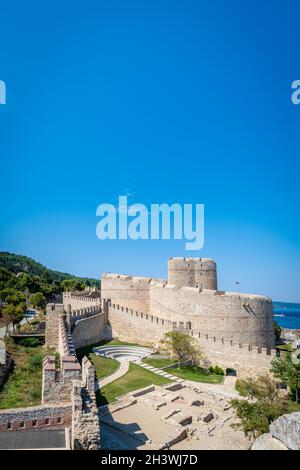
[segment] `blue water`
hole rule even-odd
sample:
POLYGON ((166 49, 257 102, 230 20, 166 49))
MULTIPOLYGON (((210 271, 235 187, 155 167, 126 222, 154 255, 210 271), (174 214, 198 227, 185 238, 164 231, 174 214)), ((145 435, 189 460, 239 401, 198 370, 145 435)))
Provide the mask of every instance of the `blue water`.
POLYGON ((280 302, 273 302, 273 306, 274 320, 282 327, 292 329, 300 329, 300 304, 280 302))

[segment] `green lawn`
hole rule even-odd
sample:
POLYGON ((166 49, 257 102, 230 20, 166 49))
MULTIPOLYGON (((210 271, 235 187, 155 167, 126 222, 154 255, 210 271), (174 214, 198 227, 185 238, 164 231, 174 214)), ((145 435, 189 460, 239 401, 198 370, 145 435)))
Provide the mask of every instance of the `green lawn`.
POLYGON ((208 372, 206 370, 196 366, 182 366, 180 367, 167 369, 166 372, 167 372, 183 379, 188 380, 206 383, 214 383, 218 384, 222 383, 224 376, 208 372))
POLYGON ((288 413, 299 412, 300 412, 300 403, 297 403, 293 401, 289 400, 288 403, 288 413))
POLYGON ((11 340, 7 340, 6 343, 8 352, 12 355, 15 364, 13 369, 10 373, 9 377, 5 384, 0 389, 0 409, 5 409, 15 407, 24 407, 37 405, 41 403, 42 381, 42 362, 44 355, 53 354, 53 352, 47 351, 41 346, 33 347, 26 347, 16 344, 11 340))
POLYGON ((109 384, 104 387, 96 393, 98 406, 100 406, 109 403, 114 402, 118 396, 153 384, 158 385, 163 385, 171 382, 170 380, 158 375, 151 372, 134 363, 129 363, 129 370, 124 376, 109 384))
POLYGON ((115 359, 106 358, 98 356, 93 352, 93 348, 98 346, 109 345, 115 345, 136 346, 136 343, 128 343, 117 340, 103 340, 103 341, 81 348, 79 348, 76 352, 78 359, 80 362, 84 356, 87 356, 93 364, 95 368, 96 372, 97 380, 107 376, 111 374, 118 369, 119 365, 118 361, 114 360, 115 359))
POLYGON ((93 364, 95 368, 96 374, 97 379, 100 379, 109 375, 110 375, 117 370, 119 366, 119 362, 113 359, 103 357, 99 356, 94 353, 89 353, 88 356, 90 360, 93 364))
POLYGON ((142 361, 152 366, 157 368, 161 368, 166 367, 175 363, 177 361, 173 358, 155 358, 155 356, 151 356, 144 358, 142 361))
POLYGON ((236 382, 235 387, 236 391, 238 391, 241 396, 246 397, 247 395, 247 387, 244 381, 240 379, 237 379, 236 382))

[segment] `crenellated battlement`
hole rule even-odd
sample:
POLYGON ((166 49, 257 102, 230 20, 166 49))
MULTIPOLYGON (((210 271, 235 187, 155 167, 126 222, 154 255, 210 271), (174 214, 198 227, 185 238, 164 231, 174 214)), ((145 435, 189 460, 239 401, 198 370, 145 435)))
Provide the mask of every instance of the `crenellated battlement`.
POLYGON ((160 340, 164 334, 169 331, 182 331, 196 339, 199 344, 208 358, 212 363, 220 365, 225 368, 234 367, 238 372, 240 376, 256 375, 260 373, 266 372, 270 369, 271 361, 276 355, 276 349, 256 346, 255 344, 235 341, 230 337, 215 335, 208 331, 201 331, 197 329, 193 329, 193 324, 189 321, 173 321, 150 313, 142 312, 120 304, 107 302, 108 314, 110 321, 113 326, 113 336, 125 341, 136 341, 136 337, 145 344, 159 345, 160 340))

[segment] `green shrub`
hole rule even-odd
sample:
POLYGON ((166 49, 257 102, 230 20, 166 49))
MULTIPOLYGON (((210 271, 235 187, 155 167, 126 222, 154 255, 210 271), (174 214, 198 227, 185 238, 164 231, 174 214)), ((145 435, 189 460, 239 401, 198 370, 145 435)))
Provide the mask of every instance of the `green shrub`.
POLYGON ((28 363, 29 370, 30 369, 32 370, 43 367, 42 366, 43 360, 43 356, 42 354, 38 354, 29 358, 28 363))
POLYGON ((209 370, 209 372, 219 375, 223 375, 222 376, 225 374, 223 369, 219 366, 217 365, 215 366, 210 366, 208 370, 209 370))
POLYGON ((36 347, 41 345, 40 340, 37 338, 24 338, 19 341, 19 345, 26 347, 36 347))

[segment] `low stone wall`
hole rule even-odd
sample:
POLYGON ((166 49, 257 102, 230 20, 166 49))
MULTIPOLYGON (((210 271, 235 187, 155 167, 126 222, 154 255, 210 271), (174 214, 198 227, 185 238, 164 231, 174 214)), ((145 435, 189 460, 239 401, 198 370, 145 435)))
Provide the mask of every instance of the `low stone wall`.
POLYGON ((19 408, 3 410, 0 411, 0 432, 7 431, 22 431, 38 429, 53 428, 63 428, 70 425, 72 420, 72 406, 70 405, 60 405, 54 406, 50 405, 46 406, 39 406, 24 408, 19 408))
POLYGON ((79 319, 73 328, 72 333, 73 341, 75 349, 99 342, 102 338, 103 330, 105 326, 106 322, 105 315, 102 313, 85 318, 79 319))
POLYGON ((92 364, 85 356, 82 361, 82 384, 78 381, 73 381, 73 390, 72 394, 73 408, 72 433, 72 441, 74 449, 96 450, 100 449, 100 424, 94 389, 95 387, 95 370, 92 364))
POLYGON ((61 358, 61 370, 56 369, 55 360, 55 356, 48 356, 44 359, 43 368, 42 397, 42 404, 49 403, 54 404, 70 402, 70 398, 72 391, 73 381, 79 379, 81 374, 81 369, 80 364, 76 362, 76 356, 67 356, 61 358))

